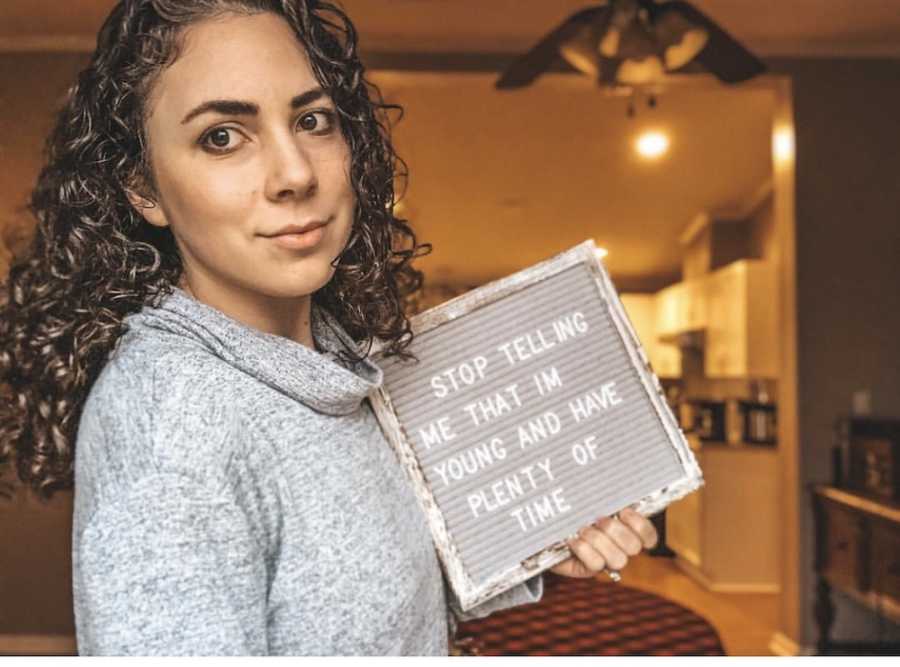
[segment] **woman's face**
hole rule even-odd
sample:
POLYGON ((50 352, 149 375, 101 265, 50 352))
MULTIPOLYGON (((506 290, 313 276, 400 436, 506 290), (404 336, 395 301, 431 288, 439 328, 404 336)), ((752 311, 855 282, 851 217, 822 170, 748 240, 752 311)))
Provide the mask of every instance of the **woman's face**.
POLYGON ((355 198, 349 179, 350 151, 342 134, 334 104, 319 87, 303 49, 288 24, 274 13, 249 16, 232 15, 195 24, 187 28, 185 47, 179 58, 162 72, 150 95, 147 134, 158 197, 155 207, 145 208, 134 194, 128 195, 150 224, 172 228, 191 289, 218 303, 266 297, 281 298, 309 295, 327 283, 335 270, 329 265, 346 245, 353 221, 355 198), (276 239, 272 236, 287 225, 306 225, 324 221, 326 225, 297 237, 276 239))

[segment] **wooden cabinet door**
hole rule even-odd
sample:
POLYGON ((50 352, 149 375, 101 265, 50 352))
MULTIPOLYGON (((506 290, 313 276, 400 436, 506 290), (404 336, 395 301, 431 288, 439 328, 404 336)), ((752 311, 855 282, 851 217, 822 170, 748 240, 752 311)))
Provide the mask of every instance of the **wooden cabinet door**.
POLYGON ((683 330, 684 315, 683 308, 683 288, 681 282, 662 289, 656 293, 656 326, 658 335, 669 335, 676 334, 683 330))
POLYGON ((681 350, 672 342, 660 342, 660 336, 671 336, 686 330, 686 304, 684 283, 677 283, 657 292, 655 296, 656 308, 656 343, 652 362, 656 373, 660 377, 676 378, 681 376, 682 367, 681 350))
POLYGON ((900 526, 879 521, 873 521, 871 537, 872 541, 870 552, 870 570, 872 574, 872 589, 877 593, 888 598, 896 605, 900 605, 900 526))
POLYGON ((778 377, 779 350, 777 321, 778 313, 778 296, 775 290, 775 270, 771 264, 757 260, 739 260, 707 275, 706 283, 706 334, 704 359, 706 375, 712 378, 778 377))
POLYGON ((676 378, 681 376, 681 354, 677 346, 670 344, 663 344, 658 341, 659 330, 657 325, 658 305, 656 295, 648 294, 620 294, 622 303, 649 360, 654 373, 660 378, 676 378))
POLYGON ((682 374, 682 360, 681 351, 676 345, 672 344, 658 343, 654 350, 654 355, 651 361, 655 373, 662 378, 679 378, 682 374))
POLYGON ((707 315, 707 291, 706 276, 689 280, 684 283, 683 304, 685 323, 686 328, 692 330, 704 329, 707 325, 708 320, 707 315))
POLYGON ((717 378, 739 377, 745 374, 746 364, 746 301, 742 297, 746 283, 745 267, 737 263, 707 275, 707 324, 704 354, 705 371, 706 377, 717 378))
POLYGON ((860 569, 863 564, 860 558, 860 553, 862 542, 862 533, 859 516, 854 512, 832 502, 825 501, 824 506, 826 526, 825 533, 824 561, 822 571, 832 584, 845 590, 858 590, 860 586, 860 569))

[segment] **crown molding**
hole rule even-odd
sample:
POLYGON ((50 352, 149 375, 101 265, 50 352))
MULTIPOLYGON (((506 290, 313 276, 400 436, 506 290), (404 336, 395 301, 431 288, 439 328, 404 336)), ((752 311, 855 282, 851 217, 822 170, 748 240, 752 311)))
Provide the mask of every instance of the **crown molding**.
POLYGON ((710 211, 708 215, 717 220, 728 220, 739 221, 750 217, 774 192, 772 177, 769 177, 747 198, 732 205, 717 207, 710 211))
MULTIPOLYGON (((496 51, 476 47, 435 50, 435 44, 423 45, 409 44, 399 51, 379 42, 370 47, 361 49, 362 56, 371 69, 481 71, 501 71, 530 46, 515 50, 496 51)), ((792 40, 753 42, 746 43, 749 49, 764 60, 768 58, 819 58, 900 59, 900 39, 891 41, 827 42, 792 40)), ((96 34, 44 34, 0 35, 0 53, 91 53, 96 45, 96 34)), ((577 73, 567 63, 559 62, 550 71, 577 73)))
POLYGON ((750 50, 761 58, 832 58, 889 59, 900 58, 900 37, 893 41, 869 42, 836 42, 782 41, 764 42, 749 46, 750 50))

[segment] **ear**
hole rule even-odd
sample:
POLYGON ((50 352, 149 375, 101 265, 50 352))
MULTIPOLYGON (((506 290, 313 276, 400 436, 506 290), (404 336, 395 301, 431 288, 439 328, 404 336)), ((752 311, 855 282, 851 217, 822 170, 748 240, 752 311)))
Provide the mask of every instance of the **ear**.
POLYGON ((147 222, 158 227, 165 227, 169 225, 165 213, 160 205, 148 197, 138 194, 134 189, 126 189, 126 194, 130 203, 147 222))

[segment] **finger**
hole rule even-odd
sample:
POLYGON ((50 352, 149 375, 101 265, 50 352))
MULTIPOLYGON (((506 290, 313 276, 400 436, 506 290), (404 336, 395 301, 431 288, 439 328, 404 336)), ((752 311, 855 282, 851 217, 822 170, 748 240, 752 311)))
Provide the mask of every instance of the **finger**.
POLYGON ((569 541, 569 545, 573 552, 584 565, 589 570, 593 573, 601 572, 607 566, 607 562, 604 556, 597 550, 585 538, 576 538, 569 541))
POLYGON ((621 570, 627 565, 628 557, 622 548, 600 529, 590 526, 582 530, 582 539, 600 553, 609 568, 616 570, 621 570))
POLYGON ((595 575, 580 559, 577 555, 573 555, 552 568, 550 572, 564 576, 579 578, 584 578, 591 577, 595 575))
POLYGON ((641 538, 632 528, 616 518, 610 517, 605 517, 594 524, 611 539, 628 555, 633 556, 639 554, 643 546, 641 538))
POLYGON ((629 526, 640 538, 645 549, 651 549, 655 547, 658 541, 658 534, 656 528, 650 520, 631 508, 627 508, 619 512, 618 516, 621 521, 629 526))

